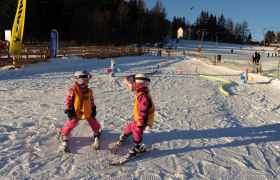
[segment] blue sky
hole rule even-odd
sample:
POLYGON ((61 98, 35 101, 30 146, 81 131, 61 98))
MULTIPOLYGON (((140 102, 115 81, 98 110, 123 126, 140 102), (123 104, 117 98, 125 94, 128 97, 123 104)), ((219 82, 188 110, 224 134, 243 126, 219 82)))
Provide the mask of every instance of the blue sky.
MULTIPOLYGON (((249 25, 249 29, 254 39, 263 40, 263 34, 264 28, 274 31, 280 31, 280 0, 217 0, 160 0, 165 9, 167 13, 167 19, 172 20, 174 16, 179 17, 185 17, 188 22, 191 18, 192 23, 196 21, 197 17, 200 15, 201 11, 207 11, 212 14, 218 16, 223 14, 226 19, 230 17, 235 24, 237 22, 242 23, 245 19, 249 25), (195 7, 191 10, 190 9, 191 7, 195 7)), ((155 4, 157 0, 145 0, 148 9, 151 9, 155 4)))

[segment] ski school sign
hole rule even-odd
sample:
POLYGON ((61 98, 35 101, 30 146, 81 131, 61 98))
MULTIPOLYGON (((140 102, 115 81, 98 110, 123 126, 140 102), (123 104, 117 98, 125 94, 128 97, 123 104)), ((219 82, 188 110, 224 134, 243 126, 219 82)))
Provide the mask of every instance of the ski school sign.
POLYGON ((109 72, 111 77, 115 77, 115 73, 118 72, 120 72, 120 68, 117 67, 116 64, 115 60, 113 58, 111 61, 111 67, 110 68, 106 68, 106 71, 108 74, 109 72))
POLYGON ((50 57, 56 58, 57 57, 58 47, 58 32, 54 29, 51 30, 50 39, 50 49, 51 53, 50 57))

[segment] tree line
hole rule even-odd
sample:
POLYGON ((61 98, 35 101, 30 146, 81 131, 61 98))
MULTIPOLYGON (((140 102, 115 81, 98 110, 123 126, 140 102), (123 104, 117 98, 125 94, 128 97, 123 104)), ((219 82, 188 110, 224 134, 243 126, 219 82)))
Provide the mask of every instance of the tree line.
MULTIPOLYGON (((201 39, 201 32, 205 32, 204 40, 234 43, 249 43, 252 38, 247 21, 234 23, 231 18, 226 18, 222 15, 218 17, 208 12, 202 11, 200 15, 193 24, 186 22, 185 18, 175 17, 171 21, 167 19, 166 11, 162 4, 159 0, 155 2, 154 8, 148 9, 144 0, 52 0, 27 1, 27 4, 24 37, 24 42, 43 42, 49 41, 51 29, 56 29, 59 34, 60 41, 74 41, 81 45, 104 44, 121 45, 135 43, 162 42, 165 37, 176 38, 178 28, 181 27, 190 34, 191 39, 201 39)), ((13 23, 18 0, 1 0, 0 13, 0 34, 3 40, 4 31, 12 28, 13 23)))
MULTIPOLYGON (((147 10, 144 0, 131 0, 127 1, 123 0, 42 0, 38 1, 27 1, 24 37, 24 42, 45 41, 49 41, 49 36, 51 29, 57 29, 61 41, 75 41, 79 44, 117 44, 123 44, 147 42, 155 42, 160 41, 167 36, 170 22, 166 19, 166 13, 160 1, 157 1, 151 10, 147 10)), ((0 31, 3 37, 4 30, 12 28, 17 4, 17 0, 1 0, 0 15, 0 31)))
POLYGON ((241 23, 237 22, 235 24, 231 18, 226 19, 223 14, 218 17, 208 12, 202 11, 200 15, 193 24, 187 23, 186 22, 185 18, 178 18, 174 17, 172 23, 173 27, 172 35, 175 36, 176 30, 179 27, 181 27, 187 31, 190 35, 191 39, 201 39, 202 33, 204 33, 204 40, 211 41, 215 41, 229 43, 250 43, 252 36, 249 30, 248 24, 247 20, 241 23))
POLYGON ((265 44, 267 46, 274 44, 276 44, 280 42, 280 32, 279 32, 268 30, 265 34, 264 41, 261 42, 261 44, 265 44))

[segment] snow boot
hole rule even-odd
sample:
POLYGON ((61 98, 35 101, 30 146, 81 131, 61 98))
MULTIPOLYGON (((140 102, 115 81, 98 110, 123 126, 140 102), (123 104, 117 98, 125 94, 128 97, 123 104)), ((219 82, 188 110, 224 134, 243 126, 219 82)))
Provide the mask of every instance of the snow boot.
POLYGON ((58 132, 57 135, 58 138, 61 143, 61 145, 64 149, 67 148, 68 144, 68 140, 67 136, 62 135, 61 132, 58 132))
POLYGON ((129 151, 126 157, 128 159, 135 156, 147 151, 147 146, 145 144, 141 143, 135 143, 133 148, 130 150, 129 151))
POLYGON ((123 133, 122 133, 119 138, 119 140, 116 144, 119 146, 123 144, 127 138, 129 136, 127 135, 123 133))
POLYGON ((100 132, 95 132, 94 135, 93 149, 96 150, 98 150, 100 145, 99 144, 100 132))
POLYGON ((114 145, 109 146, 109 149, 111 153, 116 154, 119 148, 125 141, 129 135, 127 135, 123 133, 122 133, 119 138, 119 139, 120 140, 113 144, 114 145))

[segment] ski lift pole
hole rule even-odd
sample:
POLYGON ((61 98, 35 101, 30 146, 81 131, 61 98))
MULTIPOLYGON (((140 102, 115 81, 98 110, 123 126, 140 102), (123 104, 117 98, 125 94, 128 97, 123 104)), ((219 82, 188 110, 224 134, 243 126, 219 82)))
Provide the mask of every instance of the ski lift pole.
POLYGON ((190 55, 190 42, 191 34, 192 22, 191 24, 192 16, 192 11, 194 7, 191 7, 190 10, 190 16, 189 14, 190 18, 190 25, 189 29, 188 42, 188 55, 190 55))

